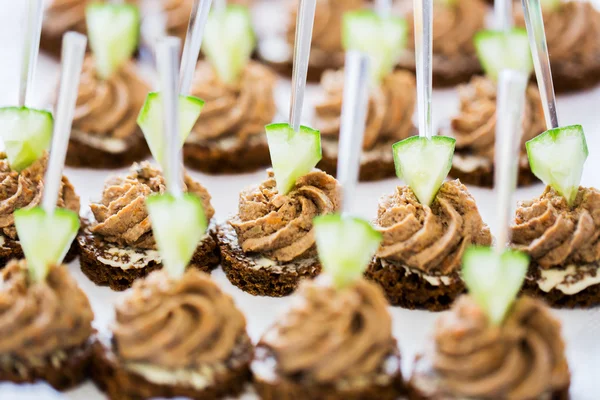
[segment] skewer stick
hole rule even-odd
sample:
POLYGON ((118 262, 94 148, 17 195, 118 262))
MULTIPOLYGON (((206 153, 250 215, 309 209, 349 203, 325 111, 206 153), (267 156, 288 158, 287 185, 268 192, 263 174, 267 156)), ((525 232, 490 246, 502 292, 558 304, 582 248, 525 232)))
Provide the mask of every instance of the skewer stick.
POLYGON ((42 0, 27 0, 27 9, 25 25, 26 27, 26 33, 24 37, 20 80, 19 97, 18 103, 21 107, 26 105, 26 101, 31 98, 32 89, 39 50, 43 11, 43 5, 42 0))
POLYGON ((431 105, 432 99, 432 52, 433 0, 414 0, 414 23, 416 67, 418 109, 419 119, 419 135, 429 139, 433 136, 432 127, 431 105))

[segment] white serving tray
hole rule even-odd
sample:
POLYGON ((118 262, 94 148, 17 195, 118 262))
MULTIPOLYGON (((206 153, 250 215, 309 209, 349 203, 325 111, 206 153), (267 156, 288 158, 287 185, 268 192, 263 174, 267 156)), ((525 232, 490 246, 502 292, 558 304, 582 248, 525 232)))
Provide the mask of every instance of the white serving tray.
MULTIPOLYGON (((600 308, 592 310, 557 310, 553 312, 563 323, 563 334, 567 342, 567 352, 572 374, 571 397, 576 400, 596 399, 600 397, 594 389, 600 388, 597 375, 600 370, 600 308)), ((581 123, 586 131, 590 153, 583 176, 583 185, 600 187, 600 136, 599 117, 600 87, 583 93, 557 98, 561 125, 581 123)), ((17 98, 20 36, 20 2, 0 0, 0 106, 13 105, 17 98)), ((422 348, 430 336, 437 313, 390 308, 393 318, 393 328, 402 352, 404 372, 408 376, 414 355, 422 348)), ((260 298, 244 293, 229 283, 220 268, 211 275, 235 300, 247 317, 249 334, 256 341, 289 303, 289 298, 260 298)), ((212 176, 191 172, 192 176, 207 187, 212 196, 212 204, 216 207, 216 220, 222 220, 236 212, 240 189, 265 179, 265 172, 258 172, 244 175, 212 176)), ((122 294, 95 285, 82 274, 77 260, 68 267, 90 299, 96 316, 95 327, 102 332, 106 332, 113 318, 113 305, 122 294)), ((76 389, 54 397, 46 385, 41 384, 16 387, 12 385, 0 385, 0 399, 48 399, 97 400, 106 398, 89 382, 76 389)), ((128 170, 102 171, 68 168, 65 172, 74 185, 82 200, 82 212, 86 212, 90 199, 97 200, 100 196, 104 181, 110 174, 124 173, 128 170)), ((378 199, 382 195, 393 191, 399 180, 390 179, 385 181, 360 184, 355 192, 354 213, 370 220, 375 217, 378 199)), ((45 106, 53 90, 58 74, 58 63, 41 55, 36 78, 35 91, 38 95, 33 106, 45 106)), ((457 111, 458 102, 455 90, 434 91, 433 108, 434 127, 457 111)), ((469 187, 476 200, 483 218, 495 233, 495 198, 491 190, 469 187)), ((287 110, 289 83, 282 80, 278 86, 276 96, 282 114, 287 110)), ((539 195, 543 189, 542 184, 517 191, 515 202, 539 195)), ((311 86, 307 98, 306 117, 310 117, 310 107, 318 93, 317 88, 311 86)), ((249 400, 257 398, 248 392, 242 399, 249 400)))

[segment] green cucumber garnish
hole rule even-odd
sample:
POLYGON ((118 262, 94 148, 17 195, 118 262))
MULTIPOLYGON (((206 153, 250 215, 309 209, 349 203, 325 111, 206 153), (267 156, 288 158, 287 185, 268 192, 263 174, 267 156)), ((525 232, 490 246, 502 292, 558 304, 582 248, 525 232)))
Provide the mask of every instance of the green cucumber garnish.
MULTIPOLYGON (((160 93, 156 92, 150 92, 147 96, 146 100, 138 116, 137 122, 143 132, 149 147, 153 156, 157 162, 162 163, 164 152, 167 146, 164 142, 164 138, 163 107, 160 93)), ((196 97, 179 95, 179 109, 181 144, 182 146, 193 128, 199 116, 204 105, 204 101, 196 97)))
POLYGON ((533 173, 546 184, 550 186, 567 199, 568 203, 572 205, 576 198, 580 183, 584 164, 589 154, 584 132, 581 125, 573 125, 549 130, 528 141, 526 145, 530 165, 533 173))
POLYGON ((507 250, 500 254, 494 249, 489 247, 471 247, 466 250, 463 258, 462 275, 470 294, 478 304, 486 313, 493 324, 499 324, 503 321, 506 314, 516 297, 521 287, 529 265, 529 257, 524 253, 517 251, 507 250))
POLYGON ((180 277, 184 272, 207 229, 207 222, 201 200, 193 194, 185 194, 181 197, 175 197, 169 194, 150 196, 146 201, 147 209, 151 220, 153 233, 162 259, 162 263, 172 277, 180 277))
POLYGON ((77 213, 66 209, 56 209, 52 215, 48 215, 41 207, 28 209, 19 209, 14 212, 14 219, 20 242, 24 252, 32 281, 42 281, 46 277, 49 266, 61 264, 78 232, 80 223, 77 213))
POLYGON ((219 77, 223 82, 232 84, 236 82, 248 62, 256 44, 256 39, 253 30, 250 12, 247 7, 239 5, 228 5, 223 12, 214 11, 210 14, 205 28, 202 49, 219 77))
POLYGON ((337 287, 344 287, 358 278, 362 275, 377 250, 382 239, 382 235, 367 222, 359 218, 342 216, 334 214, 314 218, 315 238, 320 260, 325 271, 332 276, 337 287))
POLYGON ((482 31, 477 33, 474 40, 479 59, 487 75, 492 79, 496 81, 501 70, 506 69, 510 69, 520 71, 529 76, 533 69, 533 65, 527 31, 523 28, 513 28, 509 32, 489 30, 482 31))
POLYGON ((547 11, 552 11, 556 9, 560 6, 561 0, 540 0, 540 3, 542 10, 547 11))
POLYGON ((44 152, 48 149, 51 141, 53 128, 53 118, 50 112, 22 107, 7 107, 5 108, 0 108, 0 136, 4 140, 6 154, 11 168, 16 171, 20 171, 26 168, 42 156, 44 152))
POLYGON ((94 54, 96 69, 101 78, 107 79, 126 62, 131 58, 138 45, 140 26, 140 13, 136 6, 129 4, 94 3, 87 6, 86 11, 86 17, 87 29, 90 46, 94 54))
POLYGON ((320 132, 302 125, 296 133, 288 123, 269 124, 265 127, 273 169, 277 184, 277 188, 280 194, 287 194, 294 186, 298 178, 306 174, 312 170, 322 158, 320 132))
POLYGON ((444 136, 434 136, 430 139, 415 136, 396 143, 392 146, 397 176, 405 181, 422 204, 429 206, 432 202, 451 168, 455 145, 455 139, 444 136))
POLYGON ((407 25, 405 20, 396 16, 380 17, 374 11, 363 10, 345 13, 343 17, 343 45, 346 50, 358 50, 369 55, 371 75, 375 82, 379 82, 387 75, 392 72, 398 59, 401 55, 407 41, 407 25))

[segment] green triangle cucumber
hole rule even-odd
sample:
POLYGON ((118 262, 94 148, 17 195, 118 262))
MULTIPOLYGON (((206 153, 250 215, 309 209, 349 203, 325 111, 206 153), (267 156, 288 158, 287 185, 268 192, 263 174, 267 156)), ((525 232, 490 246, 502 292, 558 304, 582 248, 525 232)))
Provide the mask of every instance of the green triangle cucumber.
POLYGON ((320 132, 302 125, 296 133, 288 123, 269 124, 265 127, 271 159, 277 185, 278 192, 281 194, 287 194, 294 186, 298 178, 310 172, 317 164, 321 160, 322 156, 320 132))
POLYGON ((501 70, 506 69, 516 70, 525 73, 528 77, 533 69, 533 65, 527 31, 523 28, 513 28, 509 32, 489 30, 480 31, 475 36, 474 41, 478 57, 488 77, 496 81, 501 70))
MULTIPOLYGON (((163 108, 161 96, 159 92, 150 92, 147 96, 146 100, 138 116, 137 122, 143 132, 151 152, 156 161, 162 164, 164 153, 167 147, 164 138, 164 133, 163 108)), ((179 95, 179 122, 181 147, 189 135, 199 117, 204 105, 204 101, 196 97, 179 95)))
POLYGON ((18 236, 26 258, 30 276, 33 281, 42 281, 46 277, 49 266, 61 264, 78 232, 80 225, 79 216, 75 212, 65 209, 56 209, 52 215, 48 215, 40 206, 28 209, 19 209, 14 212, 14 218, 18 236))
POLYGON ((462 276, 471 296, 484 311, 493 324, 501 324, 516 297, 523 283, 529 264, 529 257, 524 253, 512 250, 507 250, 500 254, 494 249, 490 247, 481 247, 475 246, 467 249, 463 257, 462 276))
POLYGON ((561 2, 561 0, 540 0, 540 3, 542 10, 547 11, 552 11, 556 9, 560 6, 561 2))
POLYGON ((375 12, 367 10, 346 12, 343 17, 342 35, 344 48, 348 50, 357 50, 368 54, 370 59, 370 69, 373 81, 378 83, 387 75, 392 72, 406 44, 407 36, 407 25, 405 20, 396 16, 382 17, 378 16, 375 12))
POLYGON ((207 230, 207 222, 201 201, 197 196, 188 193, 180 197, 175 197, 169 194, 155 195, 151 196, 146 200, 146 204, 152 225, 153 234, 161 256, 163 265, 171 276, 176 278, 182 276, 194 253, 207 230))
POLYGON ((250 12, 247 7, 239 5, 228 5, 223 12, 214 11, 210 14, 205 28, 202 49, 221 81, 231 84, 235 83, 248 62, 256 44, 256 40, 252 25, 250 12))
POLYGON ((431 205, 438 191, 451 169, 455 145, 455 139, 444 136, 435 136, 430 139, 424 137, 414 136, 396 143, 392 147, 397 176, 406 182, 421 203, 427 206, 431 205))
POLYGON ((49 148, 52 136, 53 128, 53 118, 51 113, 47 111, 32 109, 24 107, 7 107, 5 108, 0 108, 0 136, 3 140, 5 145, 5 149, 11 169, 19 172, 26 168, 42 156, 44 152, 49 148))
POLYGON ((90 47, 94 55, 97 72, 102 79, 107 79, 126 62, 131 58, 137 47, 140 31, 140 14, 137 6, 129 4, 103 3, 92 3, 86 7, 86 16, 87 30, 90 47))
POLYGON ((336 214, 316 217, 314 220, 315 238, 319 255, 324 271, 332 277, 337 287, 344 287, 361 277, 377 250, 382 239, 382 235, 367 222, 359 218, 343 216, 336 214))
POLYGON ((530 165, 533 173, 547 185, 551 186, 560 194, 565 197, 570 205, 575 201, 578 191, 585 162, 589 154, 584 132, 581 125, 573 125, 549 130, 528 141, 526 145, 530 165))

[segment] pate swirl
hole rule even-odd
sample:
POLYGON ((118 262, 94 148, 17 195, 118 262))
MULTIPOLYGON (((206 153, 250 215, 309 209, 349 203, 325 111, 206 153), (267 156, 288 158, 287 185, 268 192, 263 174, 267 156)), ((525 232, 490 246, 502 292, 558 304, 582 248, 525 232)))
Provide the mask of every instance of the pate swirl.
MULTIPOLYGON (((133 164, 128 175, 124 177, 112 177, 106 181, 101 201, 97 203, 91 203, 90 207, 95 219, 89 228, 91 232, 102 236, 104 240, 114 243, 120 246, 129 246, 144 249, 156 249, 156 244, 152 233, 150 219, 145 206, 145 200, 152 194, 166 192, 165 181, 160 171, 147 162, 133 164)), ((214 210, 210 202, 211 197, 206 189, 200 184, 194 181, 189 175, 185 174, 184 179, 184 191, 198 196, 202 202, 205 215, 208 222, 214 216, 214 210)))
POLYGON ((8 354, 23 359, 38 359, 48 357, 61 350, 67 351, 85 344, 93 332, 92 323, 94 315, 87 297, 71 276, 66 266, 51 266, 45 281, 33 283, 29 281, 26 260, 12 260, 2 271, 2 283, 0 293, 0 354, 8 354))
POLYGON ((269 349, 277 362, 277 372, 284 377, 297 377, 321 384, 334 383, 340 380, 367 376, 377 373, 388 356, 394 351, 395 341, 392 335, 391 317, 387 310, 387 302, 380 288, 376 285, 363 279, 359 279, 347 288, 337 289, 323 276, 314 281, 303 281, 296 293, 290 310, 264 335, 259 344, 269 349))
POLYGON ((188 142, 216 140, 231 136, 237 137, 240 141, 245 142, 250 136, 263 134, 265 125, 272 122, 276 112, 276 108, 273 93, 276 80, 275 74, 268 68, 252 60, 245 68, 236 84, 230 85, 222 82, 208 63, 200 62, 195 73, 191 94, 206 101, 202 113, 189 137, 188 142))
POLYGON ((541 196, 532 200, 520 202, 516 211, 515 224, 511 227, 512 237, 512 246, 527 253, 531 257, 532 262, 545 269, 549 269, 553 267, 565 267, 571 264, 577 265, 594 263, 600 260, 600 193, 597 189, 580 187, 574 204, 571 208, 564 197, 560 195, 551 187, 547 187, 541 196))
MULTIPOLYGON (((17 232, 14 223, 14 213, 17 209, 34 207, 40 205, 42 197, 44 185, 44 177, 49 154, 46 152, 43 157, 37 160, 28 167, 19 173, 11 169, 4 153, 0 153, 0 228, 3 234, 13 239, 17 239, 17 232)), ((68 178, 63 176, 60 186, 57 204, 58 208, 65 208, 79 214, 80 206, 80 200, 68 178)))
POLYGON ((44 15, 42 28, 44 33, 54 37, 59 37, 67 31, 74 31, 82 33, 86 32, 85 11, 88 1, 80 0, 51 0, 44 11, 44 15))
POLYGON ((435 330, 435 347, 433 355, 433 368, 440 377, 445 392, 460 398, 497 399, 501 398, 521 400, 542 398, 549 393, 563 389, 569 384, 570 376, 567 361, 564 354, 565 348, 561 335, 560 323, 553 318, 544 304, 538 300, 523 296, 516 301, 502 326, 494 326, 490 324, 486 315, 469 296, 462 296, 454 305, 452 309, 438 320, 435 330))
POLYGON ((239 206, 239 213, 229 221, 237 234, 239 243, 244 252, 260 253, 273 260, 286 262, 316 254, 313 221, 314 217, 337 212, 340 207, 340 188, 338 182, 331 176, 319 170, 315 170, 298 179, 293 189, 286 196, 278 193, 273 171, 269 170, 267 180, 259 185, 248 188, 240 193, 239 206))
MULTIPOLYGON (((416 99, 416 87, 414 75, 406 71, 396 71, 385 77, 380 85, 372 89, 369 99, 369 105, 364 136, 363 149, 371 149, 376 143, 387 140, 402 140, 410 136, 413 132, 414 127, 412 121, 416 99)), ((341 125, 341 114, 343 98, 344 70, 326 71, 321 78, 321 85, 325 93, 325 99, 320 103, 316 105, 316 115, 315 128, 319 130, 324 139, 338 139, 341 125)))
POLYGON ((106 138, 125 139, 139 132, 137 121, 138 114, 144 103, 150 87, 140 78, 136 67, 130 62, 124 65, 107 80, 102 80, 97 76, 93 58, 89 55, 84 62, 79 88, 72 130, 76 134, 90 134, 106 138))
POLYGON ((400 262, 408 267, 430 274, 439 275, 447 275, 459 270, 464 250, 471 245, 491 245, 492 239, 488 226, 483 222, 473 198, 459 180, 444 182, 430 208, 422 205, 408 186, 398 187, 395 193, 381 197, 375 226, 383 235, 383 240, 376 256, 382 259, 400 262))
POLYGON ((181 279, 171 279, 165 271, 155 271, 146 278, 135 282, 131 293, 116 308, 116 321, 113 329, 115 349, 119 357, 127 362, 146 363, 167 368, 193 368, 206 364, 212 364, 226 361, 232 354, 237 344, 246 333, 246 322, 244 316, 235 305, 231 297, 224 293, 208 275, 190 267, 181 279))
MULTIPOLYGON (((477 76, 472 78, 469 84, 459 86, 460 110, 458 115, 452 118, 450 135, 455 138, 457 151, 465 151, 488 158, 493 161, 494 157, 495 140, 497 87, 496 83, 487 78, 477 76)), ((526 156, 525 142, 545 131, 545 123, 539 91, 535 85, 529 85, 527 88, 522 122, 523 132, 521 143, 521 155, 526 156)))

